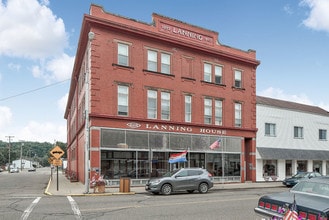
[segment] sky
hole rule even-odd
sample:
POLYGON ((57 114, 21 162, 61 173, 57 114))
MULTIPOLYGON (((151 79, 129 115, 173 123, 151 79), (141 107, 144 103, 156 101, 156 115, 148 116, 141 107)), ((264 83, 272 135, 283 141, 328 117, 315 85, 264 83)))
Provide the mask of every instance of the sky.
POLYGON ((220 33, 218 39, 220 44, 225 45, 246 51, 252 49, 256 51, 256 58, 261 62, 256 71, 257 95, 296 102, 321 107, 329 112, 329 0, 205 0, 201 1, 181 0, 18 0, 0 0, 0 140, 7 142, 24 141, 33 141, 54 143, 57 141, 66 142, 66 122, 64 115, 74 61, 82 23, 83 15, 89 13, 91 3, 103 6, 105 11, 151 24, 152 20, 152 12, 220 33))

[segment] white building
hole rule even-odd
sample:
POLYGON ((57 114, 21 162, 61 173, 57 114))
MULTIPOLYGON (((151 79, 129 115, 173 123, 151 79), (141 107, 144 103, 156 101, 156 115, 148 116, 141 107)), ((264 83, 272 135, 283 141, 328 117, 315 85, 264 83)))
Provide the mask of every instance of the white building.
POLYGON ((21 168, 24 169, 28 169, 34 167, 38 167, 39 163, 37 162, 27 160, 23 159, 21 159, 23 160, 20 159, 12 161, 12 165, 13 167, 21 169, 21 168))
POLYGON ((318 107, 306 105, 285 101, 262 97, 258 96, 256 108, 257 112, 257 126, 258 130, 256 144, 257 149, 256 154, 256 181, 273 180, 282 180, 288 176, 292 176, 299 171, 311 171, 315 170, 324 175, 329 175, 329 143, 327 137, 327 132, 329 129, 329 113, 325 110, 318 107))

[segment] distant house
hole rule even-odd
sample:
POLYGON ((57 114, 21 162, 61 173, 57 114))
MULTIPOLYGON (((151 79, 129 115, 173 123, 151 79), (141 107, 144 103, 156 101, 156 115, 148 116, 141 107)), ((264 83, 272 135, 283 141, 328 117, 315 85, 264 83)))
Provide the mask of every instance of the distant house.
POLYGON ((34 167, 34 168, 39 167, 39 162, 32 161, 24 159, 20 159, 12 161, 12 166, 16 168, 16 167, 20 169, 22 168, 23 169, 28 169, 34 167))
POLYGON ((286 101, 257 96, 257 126, 258 130, 257 137, 256 167, 257 181, 261 181, 270 179, 277 180, 282 180, 286 177, 291 176, 300 171, 317 171, 324 175, 329 175, 329 153, 327 132, 329 129, 329 112, 319 107, 307 105, 286 101))

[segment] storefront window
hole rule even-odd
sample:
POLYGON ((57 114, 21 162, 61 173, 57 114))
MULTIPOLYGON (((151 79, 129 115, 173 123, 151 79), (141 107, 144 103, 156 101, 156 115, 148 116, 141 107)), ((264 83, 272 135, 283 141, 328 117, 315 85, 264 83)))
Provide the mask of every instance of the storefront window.
POLYGON ((264 178, 274 176, 278 175, 277 174, 277 161, 275 160, 264 160, 263 173, 264 178))
POLYGON ((313 164, 313 171, 318 172, 322 174, 322 161, 314 161, 313 164))
POLYGON ((297 173, 300 172, 306 172, 307 170, 307 161, 305 160, 298 160, 297 163, 297 173))

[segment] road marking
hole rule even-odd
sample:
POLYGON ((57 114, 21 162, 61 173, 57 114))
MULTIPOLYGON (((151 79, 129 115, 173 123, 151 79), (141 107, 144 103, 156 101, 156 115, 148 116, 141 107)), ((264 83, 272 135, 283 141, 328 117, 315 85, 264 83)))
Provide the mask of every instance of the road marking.
POLYGON ((20 219, 22 220, 26 220, 32 211, 35 206, 36 206, 39 201, 40 201, 41 197, 37 197, 31 204, 24 212, 20 219))
POLYGON ((74 199, 70 196, 67 196, 67 198, 69 201, 72 209, 74 213, 76 219, 81 219, 81 213, 77 204, 74 199))

